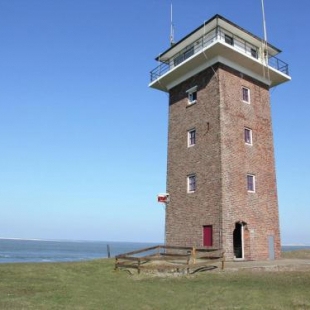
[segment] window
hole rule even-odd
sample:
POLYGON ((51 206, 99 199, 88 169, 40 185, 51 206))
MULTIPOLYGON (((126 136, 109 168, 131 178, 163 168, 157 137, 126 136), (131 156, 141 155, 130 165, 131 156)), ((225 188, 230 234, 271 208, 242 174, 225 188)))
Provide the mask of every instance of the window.
POLYGON ((194 103, 197 101, 197 93, 196 91, 194 92, 189 93, 188 97, 189 103, 193 104, 194 103))
POLYGON ((194 56, 194 46, 189 46, 191 47, 187 47, 186 51, 184 53, 184 60, 185 60, 192 56, 193 54, 194 56))
POLYGON ((193 146, 196 144, 196 130, 194 129, 192 129, 188 131, 187 134, 187 145, 188 147, 193 146))
POLYGON ((233 37, 226 34, 225 35, 225 43, 232 45, 234 45, 234 41, 233 37))
POLYGON ((242 87, 242 98, 243 102, 245 102, 250 103, 250 90, 248 88, 244 87, 242 87))
POLYGON ((196 175, 191 175, 187 177, 187 179, 188 193, 190 193, 195 192, 196 188, 196 175))
POLYGON ((174 58, 174 66, 176 66, 184 61, 184 54, 182 54, 174 58))
POLYGON ((248 174, 247 177, 247 191, 250 192, 255 192, 255 176, 250 174, 248 174))
POLYGON ((246 144, 252 145, 252 130, 248 128, 245 128, 244 131, 244 139, 246 144))
POLYGON ((183 53, 180 54, 174 58, 174 66, 176 66, 178 65, 190 57, 194 54, 194 46, 188 46, 183 53))
POLYGON ((251 48, 251 56, 257 59, 258 57, 257 49, 253 48, 251 48))
POLYGON ((206 225, 208 226, 203 226, 203 246, 213 246, 213 230, 212 225, 206 225))
POLYGON ((188 95, 188 103, 189 105, 193 104, 197 102, 197 86, 193 87, 190 89, 186 91, 188 95))

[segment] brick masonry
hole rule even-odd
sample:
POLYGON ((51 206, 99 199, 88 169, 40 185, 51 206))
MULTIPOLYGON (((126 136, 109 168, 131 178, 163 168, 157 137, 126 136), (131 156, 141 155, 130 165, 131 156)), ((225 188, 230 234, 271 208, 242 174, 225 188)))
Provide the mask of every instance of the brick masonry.
POLYGON ((248 260, 265 260, 269 258, 269 235, 274 237, 275 258, 280 258, 280 238, 274 157, 269 92, 269 87, 222 64, 217 64, 188 79, 170 90, 169 113, 167 190, 170 194, 170 201, 166 209, 166 244, 172 245, 203 247, 203 225, 213 225, 213 247, 225 249, 227 259, 234 259, 233 233, 236 223, 242 223, 243 230, 244 258, 248 260), (190 173, 196 175, 197 187, 194 193, 187 193, 187 177, 190 173), (246 183, 247 173, 255 175, 256 185, 256 193, 248 193, 246 183), (197 103, 189 105, 186 91, 197 85, 197 103), (187 147, 187 131, 194 128, 196 132, 196 146, 187 147), (244 139, 244 127, 252 129, 253 135, 253 145, 246 145, 244 139), (250 89, 250 104, 242 102, 242 86, 250 89))

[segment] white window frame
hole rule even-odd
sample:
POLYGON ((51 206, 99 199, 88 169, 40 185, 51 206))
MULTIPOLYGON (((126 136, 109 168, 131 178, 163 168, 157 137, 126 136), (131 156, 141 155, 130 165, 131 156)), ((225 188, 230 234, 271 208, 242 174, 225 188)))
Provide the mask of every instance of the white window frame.
POLYGON ((193 128, 189 130, 188 129, 187 136, 187 145, 188 147, 192 147, 195 146, 196 142, 196 130, 197 129, 193 128), (194 133, 194 143, 192 143, 192 133, 194 133))
POLYGON ((197 101, 197 86, 195 86, 186 91, 188 99, 188 105, 191 105, 196 103, 197 101))
POLYGON ((250 90, 249 88, 242 86, 242 101, 249 104, 251 103, 250 90), (248 100, 245 100, 244 97, 244 90, 248 91, 247 92, 247 94, 248 100))
POLYGON ((244 130, 244 138, 245 144, 249 145, 253 145, 253 142, 252 129, 251 129, 247 127, 245 127, 244 130), (249 141, 247 141, 246 136, 246 131, 250 132, 249 133, 249 141))
POLYGON ((192 175, 188 175, 187 178, 187 192, 190 193, 194 193, 196 191, 197 187, 197 182, 196 175, 194 174, 190 174, 192 175), (194 178, 194 189, 191 187, 192 181, 191 182, 192 178, 194 178))
POLYGON ((256 191, 256 179, 254 174, 247 174, 246 183, 247 181, 247 191, 251 193, 255 193, 256 191), (248 179, 249 177, 253 179, 252 180, 253 187, 251 190, 249 187, 249 179, 248 179))

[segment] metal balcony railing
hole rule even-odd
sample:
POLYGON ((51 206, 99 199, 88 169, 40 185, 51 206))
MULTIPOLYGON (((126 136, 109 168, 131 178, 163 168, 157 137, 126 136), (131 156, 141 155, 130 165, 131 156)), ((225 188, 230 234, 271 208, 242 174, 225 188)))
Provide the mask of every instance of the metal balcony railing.
MULTIPOLYGON (((167 61, 163 62, 150 72, 150 76, 151 82, 159 78, 169 71, 176 67, 189 58, 205 49, 209 46, 215 42, 224 42, 232 46, 236 50, 248 56, 255 58, 263 64, 264 62, 263 57, 260 57, 260 49, 257 47, 237 36, 218 26, 212 30, 195 41, 186 47, 167 61)), ((268 66, 277 70, 287 75, 289 74, 288 68, 288 64, 282 61, 276 57, 273 56, 268 58, 268 66)))
POLYGON ((288 64, 286 63, 274 56, 270 56, 268 60, 268 65, 273 68, 287 75, 289 75, 288 64))

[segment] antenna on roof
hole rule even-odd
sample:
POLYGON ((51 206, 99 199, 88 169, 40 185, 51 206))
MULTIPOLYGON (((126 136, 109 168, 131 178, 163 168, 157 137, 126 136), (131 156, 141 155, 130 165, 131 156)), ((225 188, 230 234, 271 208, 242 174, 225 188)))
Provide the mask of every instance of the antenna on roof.
POLYGON ((262 9, 263 21, 264 41, 263 39, 263 56, 264 62, 267 67, 267 77, 269 78, 268 57, 269 59, 268 52, 267 34, 266 21, 265 14, 264 1, 265 0, 261 0, 262 9))
POLYGON ((175 44, 174 37, 174 31, 173 16, 173 11, 172 0, 171 2, 170 17, 170 44, 171 46, 175 44))
POLYGON ((264 0, 261 0, 262 6, 263 23, 264 37, 265 42, 267 42, 267 37, 266 22, 265 13, 264 4, 264 0))

